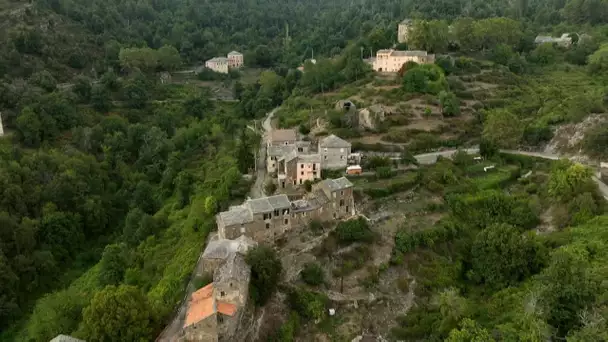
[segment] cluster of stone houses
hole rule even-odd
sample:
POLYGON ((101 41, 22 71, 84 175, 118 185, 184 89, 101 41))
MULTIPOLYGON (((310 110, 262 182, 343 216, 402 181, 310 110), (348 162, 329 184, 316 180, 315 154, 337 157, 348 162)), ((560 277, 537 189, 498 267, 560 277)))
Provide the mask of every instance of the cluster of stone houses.
POLYGON ((236 336, 239 324, 245 313, 248 296, 249 283, 251 276, 251 270, 244 258, 248 250, 255 247, 258 243, 243 235, 233 240, 222 239, 209 241, 203 254, 202 270, 213 274, 213 282, 203 287, 192 294, 189 301, 184 324, 179 341, 231 341, 238 340, 236 336))
POLYGON ((215 57, 205 62, 205 67, 219 73, 228 73, 230 69, 239 68, 243 66, 244 62, 244 57, 242 53, 235 51, 233 51, 229 53, 228 52, 227 57, 215 57))
POLYGON ((218 234, 221 239, 235 239, 244 235, 258 242, 272 243, 289 231, 307 227, 308 223, 313 220, 326 221, 337 220, 351 217, 355 215, 355 210, 353 192, 353 185, 346 177, 335 179, 327 179, 314 184, 311 192, 296 200, 290 201, 287 195, 283 194, 255 199, 249 199, 240 205, 231 207, 226 211, 219 213, 216 218, 218 229, 218 234))
POLYGON ((266 165, 268 174, 276 174, 276 181, 281 189, 300 186, 307 181, 314 181, 321 178, 321 169, 341 169, 346 168, 352 145, 348 142, 334 135, 328 136, 319 140, 316 147, 309 141, 299 139, 296 131, 292 129, 279 129, 271 131, 267 140, 267 156, 266 165))
MULTIPOLYGON (((218 229, 217 240, 210 241, 202 255, 201 272, 212 272, 213 282, 193 293, 189 301, 186 317, 179 341, 236 341, 239 325, 246 313, 249 283, 251 276, 251 271, 244 258, 248 250, 260 243, 272 244, 289 231, 305 229, 312 220, 327 221, 349 218, 355 215, 353 185, 347 178, 326 179, 312 185, 312 191, 294 200, 283 194, 247 200, 240 205, 233 206, 215 216, 218 229)), ((311 152, 311 142, 298 139, 296 130, 275 130, 267 137, 267 168, 270 173, 277 173, 277 180, 293 186, 301 184, 306 180, 316 180, 321 178, 321 167, 341 168, 346 166, 351 149, 351 144, 333 135, 320 140, 315 153, 311 152)))

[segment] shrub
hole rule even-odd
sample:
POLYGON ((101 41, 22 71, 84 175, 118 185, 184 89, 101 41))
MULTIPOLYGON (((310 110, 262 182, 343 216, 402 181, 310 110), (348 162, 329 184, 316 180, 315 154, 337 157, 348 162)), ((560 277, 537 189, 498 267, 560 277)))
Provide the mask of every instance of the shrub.
POLYGON ((264 191, 267 196, 273 195, 277 188, 276 184, 271 180, 268 180, 264 187, 264 191))
POLYGON ((256 305, 262 305, 266 303, 276 288, 280 279, 282 271, 282 265, 275 251, 271 248, 264 246, 259 246, 252 249, 247 253, 246 258, 247 263, 251 266, 251 272, 250 293, 256 305))
POLYGON ((380 167, 376 169, 376 174, 378 178, 382 179, 386 179, 390 178, 394 176, 394 172, 393 172, 391 167, 387 166, 383 166, 385 167, 380 167))
POLYGON ((320 320, 326 317, 326 306, 329 301, 327 297, 323 294, 299 288, 296 288, 289 291, 287 299, 291 309, 300 314, 303 318, 315 320, 320 320))
POLYGON ((306 263, 303 269, 300 273, 302 280, 307 284, 313 286, 317 286, 323 284, 325 280, 324 276, 324 272, 322 268, 319 264, 315 263, 306 263))
POLYGON ((344 221, 339 223, 335 231, 337 238, 339 243, 346 245, 356 242, 370 242, 373 240, 374 236, 367 222, 364 218, 357 218, 359 219, 344 221))

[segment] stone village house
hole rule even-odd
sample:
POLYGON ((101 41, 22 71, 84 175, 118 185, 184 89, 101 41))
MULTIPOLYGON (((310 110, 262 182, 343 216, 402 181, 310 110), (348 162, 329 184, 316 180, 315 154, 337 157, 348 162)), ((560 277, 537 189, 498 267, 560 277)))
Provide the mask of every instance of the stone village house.
POLYGON ((248 200, 241 205, 231 207, 228 211, 220 212, 216 217, 219 239, 236 239, 243 234, 257 242, 264 242, 271 243, 292 229, 302 229, 312 220, 328 221, 348 218, 355 215, 353 191, 353 185, 346 177, 335 179, 327 179, 313 185, 312 191, 303 198, 292 202, 284 194, 248 200))
POLYGON ((413 22, 411 19, 406 19, 404 20, 398 24, 398 43, 403 43, 407 42, 411 28, 412 28, 413 22))
POLYGON ((346 168, 348 162, 348 158, 351 153, 352 144, 332 134, 320 140, 318 144, 318 151, 321 156, 321 168, 334 169, 346 168))
POLYGON ((255 241, 243 236, 235 240, 214 240, 208 244, 203 254, 203 269, 213 273, 213 282, 193 293, 190 299, 183 329, 178 341, 236 341, 236 334, 240 321, 243 317, 247 303, 249 283, 251 275, 251 271, 244 258, 248 250, 256 245, 255 241))
POLYGON ((320 140, 316 147, 316 151, 311 151, 311 142, 307 141, 299 140, 296 131, 292 129, 284 129, 272 131, 267 140, 267 152, 266 167, 268 173, 277 173, 277 182, 280 188, 284 188, 301 185, 308 180, 313 181, 321 178, 321 173, 322 169, 336 169, 345 168, 348 163, 348 158, 351 153, 351 144, 335 135, 331 135, 320 140))
POLYGON ((321 178, 321 156, 318 154, 304 154, 298 153, 295 149, 293 151, 283 156, 278 158, 278 171, 277 175, 279 184, 281 188, 286 188, 287 185, 291 185, 295 186, 300 185, 307 181, 313 181, 321 178))

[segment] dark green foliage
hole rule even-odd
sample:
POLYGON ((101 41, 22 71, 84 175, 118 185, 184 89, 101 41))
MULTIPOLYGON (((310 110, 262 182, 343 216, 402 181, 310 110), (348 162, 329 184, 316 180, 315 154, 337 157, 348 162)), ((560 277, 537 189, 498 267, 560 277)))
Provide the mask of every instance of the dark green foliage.
POLYGON ((454 70, 454 61, 452 57, 448 56, 440 56, 436 58, 435 63, 437 65, 444 71, 445 75, 450 75, 454 70))
POLYGON ((369 226, 367 222, 364 218, 360 218, 356 219, 352 219, 347 221, 340 222, 335 230, 335 235, 337 238, 339 243, 347 245, 356 242, 370 242, 374 239, 374 235, 369 226))
POLYGON ((294 342, 296 338, 297 333, 299 332, 300 326, 300 315, 296 312, 292 311, 289 315, 289 319, 281 325, 275 335, 270 337, 270 342, 294 342))
POLYGON ((442 115, 446 117, 458 116, 460 113, 460 101, 454 93, 450 92, 441 91, 439 94, 439 100, 441 105, 442 115))
POLYGON ((394 175, 394 173, 391 167, 389 166, 384 166, 376 169, 376 176, 380 179, 385 179, 392 178, 394 175))
POLYGON ((275 290, 281 277, 282 269, 281 263, 276 253, 272 248, 264 246, 259 246, 247 252, 246 261, 251 267, 251 271, 250 294, 255 304, 259 306, 263 305, 268 301, 275 290))
POLYGON ((324 272, 321 266, 317 263, 306 263, 304 267, 300 273, 301 278, 305 283, 309 285, 316 286, 323 284, 325 280, 324 277, 324 272))
POLYGON ((317 220, 312 220, 309 224, 309 228, 312 232, 316 234, 320 233, 324 230, 323 223, 317 220))
POLYGON ((391 166, 392 162, 390 158, 383 157, 379 156, 372 156, 365 160, 364 166, 366 170, 367 169, 377 170, 378 168, 387 167, 391 166))
POLYGON ((103 113, 109 111, 111 108, 111 101, 110 94, 106 87, 98 84, 91 87, 91 96, 90 98, 91 104, 95 110, 103 113))
POLYGON ((534 146, 536 146, 549 141, 553 138, 553 132, 551 128, 547 126, 530 126, 525 128, 523 135, 523 141, 527 144, 534 146))
POLYGON ((541 275, 541 281, 544 286, 541 297, 541 301, 547 311, 547 322, 557 329, 557 336, 565 336, 567 332, 579 327, 582 322, 579 312, 592 303, 598 289, 598 281, 590 272, 589 257, 588 252, 575 249, 560 249, 553 254, 549 267, 545 269, 541 275))
POLYGON ((103 287, 107 285, 117 285, 122 282, 127 265, 126 251, 123 245, 112 244, 105 247, 100 263, 100 268, 98 278, 99 284, 103 287))
POLYGON ((133 286, 122 285, 118 287, 112 286, 108 286, 95 295, 91 303, 83 312, 83 323, 79 330, 78 334, 88 341, 106 341, 127 340, 131 341, 144 339, 148 340, 153 338, 154 330, 152 329, 156 319, 152 313, 152 309, 149 304, 147 299, 142 292, 133 286))
POLYGON ((499 224, 488 227, 476 235, 471 251, 472 259, 472 268, 469 276, 475 281, 483 284, 491 290, 497 290, 514 285, 539 271, 543 265, 546 257, 542 247, 534 235, 528 234, 523 236, 517 228, 504 224, 499 224))
POLYGON ((264 193, 268 196, 269 196, 273 195, 277 188, 277 186, 272 180, 268 180, 264 186, 264 193))
POLYGON ((91 81, 88 77, 81 76, 76 79, 72 90, 78 97, 81 102, 86 103, 90 101, 92 88, 91 81))
POLYGON ((499 191, 492 190, 488 190, 472 195, 460 195, 450 196, 447 200, 449 206, 452 214, 457 218, 474 227, 483 228, 492 224, 506 222, 525 229, 533 228, 538 222, 538 214, 533 212, 526 201, 518 201, 514 198, 499 191))
POLYGON ((310 320, 319 320, 325 318, 327 314, 327 305, 329 301, 327 297, 323 294, 299 288, 294 288, 289 291, 287 299, 289 305, 292 310, 297 312, 303 318, 310 320))
POLYGON ((424 93, 437 94, 446 89, 447 87, 447 82, 443 70, 438 66, 434 64, 424 64, 411 69, 406 72, 403 78, 403 87, 405 91, 413 93, 424 93))
POLYGON ((491 158, 497 154, 499 149, 498 148, 491 140, 486 139, 482 139, 479 146, 480 151, 480 155, 485 158, 491 158))
POLYGON ((545 43, 539 45, 536 49, 532 51, 528 59, 532 62, 538 64, 542 65, 546 65, 554 63, 557 59, 558 53, 556 49, 552 43, 545 43))
POLYGON ((463 227, 450 219, 445 219, 431 228, 419 231, 409 231, 405 229, 400 229, 395 236, 395 250, 401 254, 404 254, 413 251, 419 247, 433 247, 435 244, 451 240, 457 237, 463 227))
POLYGON ((587 131, 583 140, 583 147, 586 153, 590 155, 605 158, 608 154, 608 125, 604 124, 601 124, 587 131))

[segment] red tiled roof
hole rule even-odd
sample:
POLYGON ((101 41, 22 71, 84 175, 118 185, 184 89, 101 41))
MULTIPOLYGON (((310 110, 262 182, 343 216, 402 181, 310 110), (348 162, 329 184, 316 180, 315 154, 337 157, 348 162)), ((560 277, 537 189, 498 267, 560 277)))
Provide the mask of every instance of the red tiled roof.
POLYGON ((223 302, 219 302, 218 300, 217 305, 217 311, 225 315, 232 316, 236 313, 237 309, 236 305, 229 303, 223 302))
POLYGON ((200 321, 210 316, 216 312, 216 306, 215 299, 213 296, 213 283, 212 283, 200 289, 192 294, 187 313, 185 322, 184 327, 191 325, 200 321))

